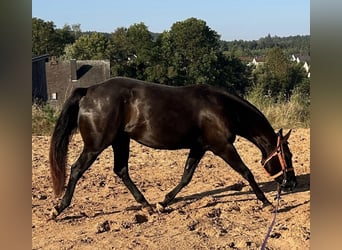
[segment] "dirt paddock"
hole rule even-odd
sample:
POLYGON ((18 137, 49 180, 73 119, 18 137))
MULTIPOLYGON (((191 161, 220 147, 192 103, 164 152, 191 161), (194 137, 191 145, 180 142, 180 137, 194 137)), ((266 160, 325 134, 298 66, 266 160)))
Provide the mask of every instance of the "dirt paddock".
MULTIPOLYGON (((156 213, 149 215, 139 209, 139 205, 120 180, 113 172, 113 151, 109 148, 104 151, 77 184, 71 206, 62 213, 56 221, 48 221, 51 210, 58 200, 53 194, 48 164, 49 136, 32 136, 32 249, 260 249, 274 214, 261 209, 262 206, 246 181, 218 157, 209 152, 202 159, 189 185, 182 190, 170 206, 171 210, 166 213, 156 213)), ((299 184, 294 192, 282 195, 277 218, 267 244, 267 249, 310 249, 310 129, 294 129, 289 140, 289 146, 293 154, 293 163, 299 184)), ((131 177, 150 203, 155 204, 163 200, 165 196, 180 180, 188 150, 167 151, 151 149, 131 141, 129 168, 131 177)), ((276 183, 267 176, 260 163, 261 153, 254 145, 239 136, 235 144, 241 156, 254 175, 256 180, 271 202, 276 194, 276 183)), ((77 158, 83 145, 79 135, 75 135, 69 147, 68 174, 70 170, 70 166, 77 158)))

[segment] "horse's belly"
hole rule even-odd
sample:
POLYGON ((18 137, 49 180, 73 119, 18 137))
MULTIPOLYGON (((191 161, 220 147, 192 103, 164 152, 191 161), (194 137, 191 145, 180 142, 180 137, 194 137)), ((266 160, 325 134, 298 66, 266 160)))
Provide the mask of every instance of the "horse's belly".
POLYGON ((145 127, 145 128, 140 127, 132 130, 128 133, 131 138, 136 141, 146 146, 159 149, 177 149, 188 148, 190 144, 190 136, 188 135, 190 132, 179 131, 172 129, 166 129, 162 127, 152 128, 149 129, 145 127))

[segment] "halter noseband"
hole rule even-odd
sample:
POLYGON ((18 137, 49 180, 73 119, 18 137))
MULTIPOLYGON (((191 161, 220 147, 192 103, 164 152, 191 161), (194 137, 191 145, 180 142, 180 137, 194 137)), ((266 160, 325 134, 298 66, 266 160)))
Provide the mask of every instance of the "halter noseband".
POLYGON ((269 154, 267 158, 261 161, 261 163, 265 169, 265 167, 266 163, 272 159, 273 157, 277 155, 281 166, 282 168, 282 170, 276 174, 272 175, 266 171, 270 176, 270 177, 275 179, 276 178, 283 174, 284 176, 284 180, 286 180, 286 172, 293 170, 293 168, 287 168, 287 166, 284 155, 283 143, 281 139, 281 135, 279 134, 278 133, 277 141, 277 145, 275 149, 269 154))

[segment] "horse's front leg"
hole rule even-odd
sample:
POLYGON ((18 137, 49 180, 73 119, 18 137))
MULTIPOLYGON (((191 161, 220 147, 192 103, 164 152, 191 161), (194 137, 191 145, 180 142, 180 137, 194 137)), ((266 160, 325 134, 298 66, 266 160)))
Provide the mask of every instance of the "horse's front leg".
POLYGON ((238 153, 233 145, 234 144, 227 144, 221 147, 215 148, 214 147, 213 152, 217 155, 218 155, 226 162, 236 171, 240 174, 241 174, 244 179, 248 181, 258 199, 262 202, 264 207, 272 205, 272 204, 266 197, 256 182, 253 175, 246 165, 243 162, 238 153))
POLYGON ((127 166, 123 167, 118 167, 115 164, 114 171, 122 180, 125 185, 129 190, 137 202, 141 204, 143 208, 146 208, 150 214, 151 212, 152 214, 153 210, 151 206, 148 202, 143 195, 136 186, 131 179, 128 173, 128 168, 127 166))
POLYGON ((181 190, 183 188, 190 182, 194 173, 194 172, 205 152, 206 151, 201 148, 192 148, 187 159, 182 177, 180 183, 171 191, 166 195, 164 201, 161 202, 157 204, 157 210, 159 211, 163 211, 166 206, 170 203, 181 190))

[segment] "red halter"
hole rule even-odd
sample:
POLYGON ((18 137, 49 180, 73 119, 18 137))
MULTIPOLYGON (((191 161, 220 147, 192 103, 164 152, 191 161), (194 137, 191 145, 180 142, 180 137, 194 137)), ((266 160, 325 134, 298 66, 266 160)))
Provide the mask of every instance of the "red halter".
POLYGON ((283 143, 281 139, 281 135, 279 134, 277 138, 277 145, 275 149, 270 153, 266 159, 262 160, 261 164, 262 164, 265 169, 265 167, 266 163, 272 159, 273 157, 277 155, 281 166, 282 168, 282 170, 276 174, 272 175, 266 171, 270 176, 270 177, 275 179, 276 178, 280 176, 282 174, 284 174, 289 171, 293 170, 293 168, 287 168, 287 165, 285 160, 283 147, 283 143))

